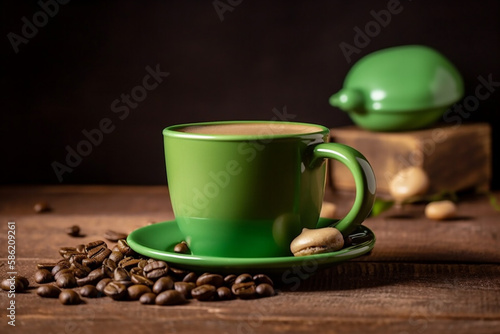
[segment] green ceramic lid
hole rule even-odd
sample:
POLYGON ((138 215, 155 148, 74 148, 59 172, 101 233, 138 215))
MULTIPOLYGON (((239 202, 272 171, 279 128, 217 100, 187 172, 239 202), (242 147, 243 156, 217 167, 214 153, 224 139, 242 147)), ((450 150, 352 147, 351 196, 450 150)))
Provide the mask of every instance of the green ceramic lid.
POLYGON ((447 107, 458 101, 463 96, 463 81, 460 74, 453 64, 437 51, 429 47, 417 45, 410 45, 390 48, 374 52, 359 60, 351 69, 347 75, 342 89, 330 98, 330 104, 346 111, 351 111, 363 113, 380 112, 410 112, 447 107))

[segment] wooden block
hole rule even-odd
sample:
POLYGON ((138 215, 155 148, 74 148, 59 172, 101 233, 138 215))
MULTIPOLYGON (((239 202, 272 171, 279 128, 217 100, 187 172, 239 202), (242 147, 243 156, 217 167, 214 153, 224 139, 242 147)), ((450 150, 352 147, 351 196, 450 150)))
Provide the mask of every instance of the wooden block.
MULTIPOLYGON (((444 125, 422 130, 396 133, 378 132, 372 132, 353 126, 331 129, 331 141, 348 145, 358 150, 366 157, 373 167, 377 181, 377 193, 382 194, 389 194, 389 182, 398 171, 409 166, 418 166, 423 168, 430 178, 431 188, 428 193, 436 193, 442 191, 457 191, 469 189, 484 190, 489 190, 491 175, 491 130, 489 124, 478 123, 476 124, 464 124, 460 126, 450 126, 444 125)), ((347 168, 341 163, 334 161, 330 165, 330 183, 334 189, 349 190, 355 190, 353 178, 347 168)))

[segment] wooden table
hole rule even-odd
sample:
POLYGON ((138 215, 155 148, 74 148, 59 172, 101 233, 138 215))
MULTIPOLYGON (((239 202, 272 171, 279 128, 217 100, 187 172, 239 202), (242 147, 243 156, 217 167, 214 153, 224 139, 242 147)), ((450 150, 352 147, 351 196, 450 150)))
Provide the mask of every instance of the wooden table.
MULTIPOLYGON (((33 289, 16 296, 16 329, 8 325, 6 316, 9 300, 5 292, 0 292, 0 333, 119 333, 120 328, 125 333, 179 333, 183 332, 250 333, 280 332, 295 333, 365 333, 500 333, 500 327, 500 214, 492 209, 485 197, 476 197, 459 203, 459 218, 445 222, 428 221, 423 214, 423 206, 410 206, 402 212, 393 209, 376 218, 370 218, 364 223, 377 235, 377 243, 371 254, 317 272, 311 277, 298 280, 299 284, 288 285, 278 282, 280 293, 274 297, 255 300, 236 300, 220 302, 193 302, 180 306, 145 306, 135 302, 117 302, 107 298, 89 299, 84 305, 64 306, 57 300, 39 298, 33 289)), ((129 232, 150 222, 170 220, 173 216, 166 187, 92 186, 3 186, 0 190, 0 276, 7 276, 7 221, 16 221, 16 271, 32 281, 36 263, 58 259, 58 248, 101 239, 106 228, 129 232), (54 209, 51 213, 34 214, 33 204, 45 199, 54 209), (85 237, 76 239, 64 234, 64 228, 75 224, 81 227, 85 237)), ((338 204, 341 215, 349 206, 353 194, 328 194, 328 198, 338 204)))

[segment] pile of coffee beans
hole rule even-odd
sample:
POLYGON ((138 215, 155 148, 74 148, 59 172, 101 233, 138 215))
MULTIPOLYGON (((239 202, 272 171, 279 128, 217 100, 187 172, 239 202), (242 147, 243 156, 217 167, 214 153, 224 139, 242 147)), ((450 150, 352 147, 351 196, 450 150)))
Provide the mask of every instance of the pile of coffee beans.
MULTIPOLYGON (((173 267, 166 262, 142 256, 133 251, 124 239, 119 239, 116 245, 111 250, 103 240, 99 240, 74 247, 63 247, 59 250, 62 260, 50 263, 39 263, 34 278, 36 283, 41 284, 36 291, 41 298, 58 298, 63 305, 70 305, 82 303, 82 297, 89 298, 107 296, 115 300, 138 300, 141 304, 178 305, 187 303, 191 300, 206 301, 228 300, 237 298, 246 299, 269 297, 275 294, 273 282, 267 275, 233 274, 223 276, 215 273, 206 273, 199 275, 194 272, 173 267)), ((30 284, 27 280, 23 282, 20 278, 16 281, 21 292, 30 284)), ((179 252, 188 252, 187 244, 181 242, 174 249, 179 252)), ((1 284, 3 289, 10 288, 10 281, 1 284)), ((114 237, 116 234, 108 233, 108 237, 114 237)))

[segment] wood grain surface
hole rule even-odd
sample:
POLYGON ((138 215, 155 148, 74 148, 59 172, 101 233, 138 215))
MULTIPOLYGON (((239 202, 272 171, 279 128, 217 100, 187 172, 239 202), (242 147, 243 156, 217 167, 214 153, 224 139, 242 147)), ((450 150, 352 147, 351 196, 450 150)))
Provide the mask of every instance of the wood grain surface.
MULTIPOLYGON (((375 249, 368 255, 312 273, 299 269, 293 274, 274 278, 280 292, 274 297, 255 300, 236 300, 220 302, 192 302, 179 306, 145 306, 135 302, 116 302, 108 298, 86 299, 84 305, 62 306, 59 301, 39 298, 32 289, 16 296, 16 328, 7 325, 6 309, 9 302, 6 292, 0 292, 0 333, 121 333, 207 333, 266 333, 275 332, 298 333, 498 333, 500 326, 500 253, 498 240, 500 232, 500 214, 492 209, 485 197, 472 197, 459 203, 459 217, 451 221, 435 222, 424 218, 422 205, 413 205, 399 210, 394 208, 378 217, 367 219, 364 224, 373 230, 377 238, 375 249)), ((0 277, 5 277, 7 271, 7 221, 16 221, 16 270, 36 286, 33 279, 36 263, 58 259, 58 247, 72 246, 102 238, 107 229, 128 232, 152 222, 171 220, 173 216, 166 187, 89 186, 5 186, 0 189, 0 277), (33 205, 40 200, 46 200, 54 210, 41 214, 34 213, 33 205), (64 234, 64 228, 75 224, 82 228, 83 237, 75 238, 64 234)), ((329 193, 326 198, 336 203, 342 216, 347 211, 354 196, 350 193, 329 193)))

